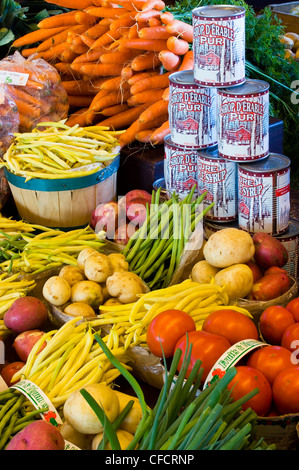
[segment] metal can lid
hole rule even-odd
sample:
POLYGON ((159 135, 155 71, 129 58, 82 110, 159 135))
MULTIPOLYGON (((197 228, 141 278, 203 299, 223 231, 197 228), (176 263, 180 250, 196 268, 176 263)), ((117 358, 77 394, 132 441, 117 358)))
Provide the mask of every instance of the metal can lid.
POLYGON ((202 148, 202 147, 194 145, 181 145, 174 143, 171 139, 171 132, 170 134, 166 134, 168 135, 164 137, 164 146, 168 147, 166 148, 170 148, 170 147, 175 150, 182 151, 190 152, 197 151, 202 148))
POLYGON ((193 70, 188 70, 184 71, 181 71, 172 73, 169 77, 169 81, 170 83, 187 84, 193 84, 197 86, 194 81, 194 74, 193 70))
POLYGON ((261 173, 269 171, 276 171, 288 168, 290 166, 291 162, 289 158, 281 154, 270 153, 268 157, 259 161, 243 164, 239 164, 239 168, 249 171, 261 173))
POLYGON ((288 230, 287 232, 281 235, 274 237, 276 238, 285 240, 285 239, 294 237, 295 236, 299 236, 299 223, 297 220, 291 219, 289 221, 289 225, 288 230))
POLYGON ((218 17, 226 17, 237 16, 241 14, 245 14, 245 8, 240 6, 228 5, 204 5, 206 6, 199 7, 192 10, 193 15, 197 16, 213 18, 218 17))
POLYGON ((269 89, 270 85, 265 81, 261 80, 249 79, 245 79, 245 82, 239 85, 233 86, 235 87, 225 88, 219 88, 218 90, 218 94, 222 94, 236 96, 246 95, 251 94, 256 94, 265 92, 269 89))
POLYGON ((209 158, 216 159, 220 158, 218 152, 218 146, 217 144, 213 146, 203 149, 199 151, 199 157, 209 158))

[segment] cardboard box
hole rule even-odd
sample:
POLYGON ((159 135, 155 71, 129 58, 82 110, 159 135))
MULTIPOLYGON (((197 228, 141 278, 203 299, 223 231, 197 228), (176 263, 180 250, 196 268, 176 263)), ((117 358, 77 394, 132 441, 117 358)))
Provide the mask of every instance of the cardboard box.
POLYGON ((299 7, 299 2, 287 2, 289 3, 276 4, 272 4, 268 6, 272 9, 273 16, 274 14, 281 19, 283 24, 286 28, 286 32, 291 32, 299 34, 299 15, 295 15, 290 13, 291 10, 297 6, 299 7))

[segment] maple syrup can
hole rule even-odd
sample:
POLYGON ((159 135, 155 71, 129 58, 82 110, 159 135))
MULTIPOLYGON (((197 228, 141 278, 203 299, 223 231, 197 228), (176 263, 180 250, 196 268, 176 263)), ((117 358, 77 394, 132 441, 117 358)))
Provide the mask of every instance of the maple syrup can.
POLYGON ((288 253, 288 262, 283 267, 295 280, 299 280, 299 222, 296 220, 290 219, 289 224, 288 231, 284 234, 280 235, 276 237, 285 247, 288 253))
POLYGON ((217 93, 216 89, 208 87, 201 87, 194 82, 194 75, 193 70, 185 70, 187 71, 175 72, 169 76, 169 85, 170 89, 169 104, 169 120, 171 136, 172 141, 179 145, 193 145, 205 148, 217 144, 216 125, 216 113, 217 93))
MULTIPOLYGON (((171 139, 171 134, 168 134, 164 139, 164 170, 165 188, 167 192, 171 194, 175 192, 179 197, 179 199, 182 199, 188 195, 195 184, 197 187, 197 162, 199 147, 193 146, 181 146, 174 143, 171 139)), ((194 196, 197 196, 197 188, 194 194, 194 196)))
POLYGON ((237 211, 238 207, 237 170, 237 163, 225 160, 219 157, 217 146, 205 151, 199 151, 198 156, 198 194, 207 193, 203 202, 205 208, 214 201, 214 205, 206 214, 204 219, 222 223, 238 220, 238 215, 237 211))
POLYGON ((192 10, 192 17, 194 36, 193 41, 194 63, 194 76, 195 82, 203 86, 216 87, 226 87, 238 85, 245 81, 245 10, 243 7, 231 5, 206 5, 192 10))
POLYGON ((259 162, 244 164, 238 164, 238 222, 239 228, 253 234, 257 232, 264 232, 274 236, 284 233, 288 230, 290 210, 290 159, 284 155, 271 153, 267 158, 259 162))
POLYGON ((204 229, 206 237, 207 238, 208 238, 214 233, 226 228, 238 228, 238 222, 236 221, 225 223, 219 223, 208 220, 204 217, 204 229))
POLYGON ((240 162, 254 161, 262 159, 268 156, 269 152, 269 84, 264 81, 247 79, 244 84, 232 88, 220 89, 217 90, 217 108, 218 112, 217 127, 217 135, 219 150, 219 155, 223 158, 240 162))

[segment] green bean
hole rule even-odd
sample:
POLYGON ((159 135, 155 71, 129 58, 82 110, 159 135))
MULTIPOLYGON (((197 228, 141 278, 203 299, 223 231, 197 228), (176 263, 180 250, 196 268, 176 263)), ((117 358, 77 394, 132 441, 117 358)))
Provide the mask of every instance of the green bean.
POLYGON ((16 426, 21 424, 26 423, 36 416, 37 415, 45 412, 48 411, 49 407, 47 406, 41 408, 35 409, 18 419, 16 423, 16 426))
POLYGON ((17 411, 25 399, 26 398, 22 395, 21 395, 12 403, 12 407, 6 411, 5 415, 1 418, 0 425, 0 436, 6 424, 11 418, 13 414, 17 411))
POLYGON ((0 421, 4 417, 6 413, 11 407, 18 399, 18 397, 16 396, 11 397, 13 398, 8 399, 8 400, 3 406, 1 409, 0 414, 0 421))
POLYGON ((16 421, 18 417, 18 413, 16 411, 11 418, 9 423, 1 437, 0 442, 0 449, 3 449, 12 433, 16 421))

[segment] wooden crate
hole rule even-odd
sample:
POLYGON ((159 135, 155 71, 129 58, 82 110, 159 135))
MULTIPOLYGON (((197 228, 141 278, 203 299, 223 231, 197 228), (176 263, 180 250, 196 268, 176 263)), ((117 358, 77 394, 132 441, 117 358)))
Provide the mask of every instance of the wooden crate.
POLYGON ((299 6, 299 2, 287 2, 289 3, 276 4, 272 4, 268 6, 272 9, 273 16, 274 14, 281 19, 283 24, 286 28, 286 32, 291 32, 299 34, 299 15, 295 15, 290 13, 291 9, 292 9, 297 6, 299 6))

